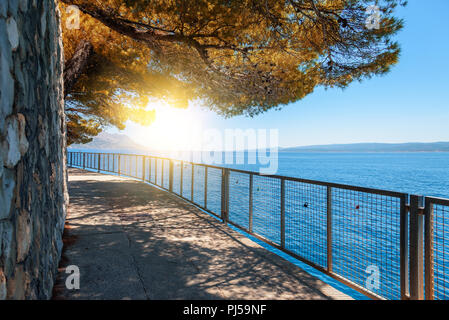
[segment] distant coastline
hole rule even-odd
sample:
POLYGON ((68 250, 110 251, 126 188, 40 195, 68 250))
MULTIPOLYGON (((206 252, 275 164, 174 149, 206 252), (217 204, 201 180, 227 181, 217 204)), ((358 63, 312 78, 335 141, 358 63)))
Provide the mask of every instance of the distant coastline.
MULTIPOLYGON (((408 143, 364 143, 342 144, 315 145, 291 147, 280 147, 278 152, 295 153, 426 153, 433 152, 438 153, 449 152, 449 142, 436 142, 426 143, 410 142, 408 143)), ((102 133, 94 138, 93 141, 87 144, 75 144, 68 147, 71 149, 85 149, 108 150, 119 150, 152 151, 156 151, 137 143, 125 134, 116 134, 102 133)))
POLYGON ((449 152, 449 142, 441 142, 423 143, 412 142, 408 143, 365 143, 343 144, 321 145, 317 145, 297 147, 280 148, 280 152, 309 152, 332 153, 406 153, 429 152, 449 152))

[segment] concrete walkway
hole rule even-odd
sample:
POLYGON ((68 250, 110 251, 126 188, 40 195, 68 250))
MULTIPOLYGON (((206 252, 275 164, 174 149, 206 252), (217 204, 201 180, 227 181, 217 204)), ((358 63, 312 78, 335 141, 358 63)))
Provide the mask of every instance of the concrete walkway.
POLYGON ((54 292, 54 299, 349 299, 345 295, 287 261, 270 252, 193 206, 168 193, 140 182, 114 176, 103 175, 76 169, 69 169, 69 179, 70 205, 64 239, 65 247, 54 292), (67 275, 64 271, 67 265, 78 265, 81 276, 80 290, 69 290, 64 286, 67 275))

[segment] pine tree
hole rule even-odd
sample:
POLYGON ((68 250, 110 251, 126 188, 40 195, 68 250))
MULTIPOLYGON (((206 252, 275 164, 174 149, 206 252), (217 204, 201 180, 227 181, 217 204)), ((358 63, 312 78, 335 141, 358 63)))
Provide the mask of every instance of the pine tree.
POLYGON ((360 0, 117 0, 91 1, 87 0, 60 0, 64 31, 64 48, 66 57, 65 88, 69 143, 87 142, 105 126, 112 125, 122 128, 127 119, 148 125, 154 118, 154 113, 144 109, 150 99, 163 99, 175 106, 183 107, 196 98, 209 108, 226 117, 244 114, 250 116, 302 99, 318 86, 333 87, 345 87, 355 80, 359 81, 373 76, 385 74, 398 60, 400 49, 392 37, 403 27, 403 22, 394 16, 395 7, 407 4, 399 0, 377 1, 380 19, 378 28, 367 25, 371 13, 366 11, 372 1, 360 0), (79 29, 68 29, 63 22, 70 18, 66 8, 75 4, 82 13, 79 29))

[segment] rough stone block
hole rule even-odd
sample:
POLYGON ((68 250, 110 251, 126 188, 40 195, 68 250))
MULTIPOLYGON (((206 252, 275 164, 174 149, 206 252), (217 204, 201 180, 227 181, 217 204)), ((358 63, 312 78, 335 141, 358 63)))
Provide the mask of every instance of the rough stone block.
POLYGON ((16 223, 16 232, 17 254, 17 263, 24 261, 28 254, 32 241, 32 231, 30 215, 28 211, 22 209, 22 211, 17 218, 16 223))
POLYGON ((11 47, 12 50, 14 51, 18 48, 19 44, 19 33, 16 21, 13 17, 9 17, 11 18, 8 18, 6 23, 7 25, 7 29, 8 37, 11 47))
POLYGON ((6 121, 6 138, 3 144, 2 150, 3 158, 4 165, 8 168, 12 168, 18 163, 21 158, 26 152, 29 146, 25 133, 25 119, 23 115, 19 114, 18 115, 9 117, 6 121))
POLYGON ((6 284, 6 280, 5 276, 3 272, 0 267, 0 300, 2 300, 6 299, 7 293, 6 284))
POLYGON ((3 175, 0 181, 1 185, 0 192, 0 220, 8 218, 10 216, 11 206, 13 200, 15 183, 14 176, 14 171, 7 169, 3 170, 3 175))

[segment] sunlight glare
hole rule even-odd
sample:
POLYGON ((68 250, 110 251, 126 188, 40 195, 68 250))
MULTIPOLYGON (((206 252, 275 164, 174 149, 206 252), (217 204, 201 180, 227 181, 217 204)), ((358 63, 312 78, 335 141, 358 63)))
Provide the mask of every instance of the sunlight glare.
POLYGON ((185 109, 174 108, 163 102, 153 102, 148 105, 148 110, 156 110, 156 116, 155 120, 151 125, 147 127, 139 125, 132 134, 131 138, 141 145, 148 147, 153 150, 168 151, 183 151, 194 150, 200 148, 198 136, 201 129, 201 124, 196 113, 192 109, 192 107, 185 109))

